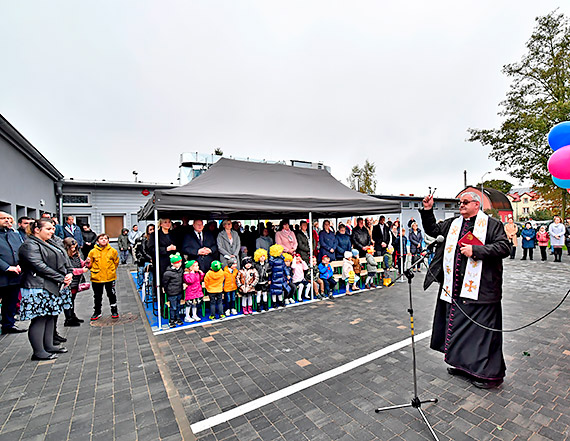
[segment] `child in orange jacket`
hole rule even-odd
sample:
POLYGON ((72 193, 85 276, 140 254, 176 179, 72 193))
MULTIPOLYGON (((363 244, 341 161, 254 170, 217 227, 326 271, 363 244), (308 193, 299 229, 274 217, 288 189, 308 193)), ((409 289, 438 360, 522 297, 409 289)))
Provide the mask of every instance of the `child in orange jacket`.
POLYGON ((224 308, 226 316, 232 315, 236 315, 237 311, 235 308, 235 301, 236 293, 237 289, 236 278, 238 274, 237 264, 237 260, 233 258, 228 259, 228 265, 224 269, 224 308))
POLYGON ((211 263, 211 269, 206 274, 204 278, 204 284, 210 300, 210 320, 225 318, 222 307, 223 293, 223 289, 225 277, 224 273, 221 269, 221 262, 216 260, 211 263))

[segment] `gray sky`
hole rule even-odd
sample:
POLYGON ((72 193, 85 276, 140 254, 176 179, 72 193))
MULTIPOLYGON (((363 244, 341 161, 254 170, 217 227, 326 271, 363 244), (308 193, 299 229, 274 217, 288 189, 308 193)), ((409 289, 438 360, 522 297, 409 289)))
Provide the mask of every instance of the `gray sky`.
MULTIPOLYGON (((570 16, 570 4, 559 0, 398 2, 362 1, 150 1, 3 1, 0 22, 0 48, 4 58, 0 72, 0 112, 67 177, 83 179, 132 180, 132 170, 139 171, 139 180, 169 182, 177 178, 179 155, 185 151, 211 152, 218 146, 228 155, 266 159, 294 159, 321 161, 331 166, 333 175, 345 183, 353 165, 368 159, 377 164, 378 194, 426 193, 428 186, 437 187, 439 196, 453 196, 463 187, 463 170, 467 168, 469 183, 476 184, 484 173, 495 169, 496 164, 487 158, 490 149, 466 142, 468 127, 487 128, 499 126, 498 105, 508 91, 509 81, 501 72, 503 64, 519 61, 534 27, 536 17, 557 9, 570 16)), ((506 175, 495 171, 485 178, 502 178, 506 175)))

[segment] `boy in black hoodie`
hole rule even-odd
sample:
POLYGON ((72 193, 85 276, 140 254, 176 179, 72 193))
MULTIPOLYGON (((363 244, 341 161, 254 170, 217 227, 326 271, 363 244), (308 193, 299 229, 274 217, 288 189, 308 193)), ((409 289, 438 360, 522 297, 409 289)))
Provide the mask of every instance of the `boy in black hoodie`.
POLYGON ((184 323, 181 317, 181 305, 183 302, 183 279, 182 258, 179 253, 177 253, 170 256, 171 265, 166 270, 163 276, 163 290, 167 297, 166 305, 169 307, 170 313, 169 311, 170 319, 169 324, 171 328, 184 323))

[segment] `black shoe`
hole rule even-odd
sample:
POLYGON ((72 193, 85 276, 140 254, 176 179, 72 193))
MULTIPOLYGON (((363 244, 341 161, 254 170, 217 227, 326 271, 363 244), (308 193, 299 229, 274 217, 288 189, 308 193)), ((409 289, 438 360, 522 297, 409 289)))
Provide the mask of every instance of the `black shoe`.
POLYGON ((52 354, 65 353, 69 352, 68 351, 68 349, 64 347, 60 347, 55 349, 46 351, 50 353, 52 354))
POLYGON ((1 333, 4 334, 14 334, 26 332, 27 330, 16 327, 18 326, 14 326, 10 328, 2 328, 1 333))
POLYGON ((52 360, 57 358, 57 355, 53 353, 46 357, 42 357, 36 356, 34 353, 31 357, 31 360, 34 361, 52 360))
POLYGON ((84 323, 86 321, 82 319, 81 319, 74 315, 73 317, 73 321, 74 320, 80 323, 84 323))
POLYGON ((471 375, 466 372, 456 368, 452 367, 448 367, 447 370, 448 373, 453 376, 457 376, 467 378, 472 378, 471 375))
POLYGON ((92 315, 90 320, 93 321, 95 321, 99 319, 102 315, 100 312, 97 312, 92 315))
POLYGON ((328 299, 330 300, 334 300, 334 298, 332 294, 329 294, 328 299))
POLYGON ((478 388, 483 389, 490 389, 495 388, 499 386, 503 383, 503 379, 497 380, 489 380, 475 379, 471 379, 471 384, 478 388))
POLYGON ((67 327, 77 327, 81 325, 81 324, 79 321, 72 319, 64 321, 64 326, 67 327))
POLYGON ((57 340, 54 340, 53 342, 53 346, 60 346, 61 344, 61 342, 57 340))
POLYGON ((67 339, 64 337, 63 337, 56 332, 54 334, 54 341, 65 342, 67 342, 67 339))
POLYGON ((112 306, 111 307, 111 317, 114 319, 119 318, 119 316, 118 309, 116 305, 112 306))

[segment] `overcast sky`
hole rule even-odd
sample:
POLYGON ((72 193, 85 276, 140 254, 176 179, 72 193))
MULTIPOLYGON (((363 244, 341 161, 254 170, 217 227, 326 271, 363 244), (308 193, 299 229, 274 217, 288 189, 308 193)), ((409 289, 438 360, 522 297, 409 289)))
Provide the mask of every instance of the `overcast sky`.
MULTIPOLYGON (((463 188, 463 169, 468 169, 468 183, 476 184, 484 173, 495 169, 496 164, 488 158, 489 148, 466 142, 468 128, 491 128, 499 125, 498 109, 511 83, 501 72, 503 64, 519 61, 535 25, 535 17, 557 9, 570 16, 570 2, 557 0, 397 2, 367 1, 166 1, 1 1, 0 46, 3 60, 0 72, 0 112, 67 177, 82 179, 133 180, 133 169, 143 181, 176 182, 180 152, 211 152, 218 146, 228 155, 272 160, 293 159, 324 162, 332 168, 332 174, 345 183, 352 166, 367 159, 377 164, 377 194, 426 193, 428 186, 437 187, 439 196, 453 196, 463 188)), ((485 178, 506 177, 494 171, 485 178)))

